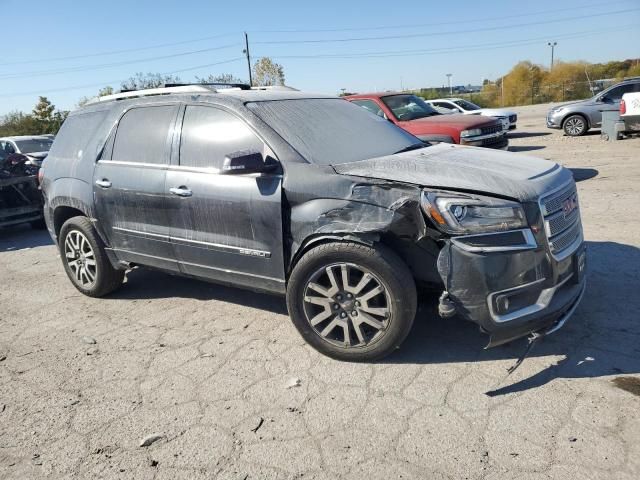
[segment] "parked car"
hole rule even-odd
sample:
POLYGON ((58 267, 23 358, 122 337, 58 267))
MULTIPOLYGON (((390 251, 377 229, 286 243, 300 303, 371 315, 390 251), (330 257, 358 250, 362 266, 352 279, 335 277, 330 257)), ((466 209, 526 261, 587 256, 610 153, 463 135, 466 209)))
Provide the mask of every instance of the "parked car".
POLYGON ((11 226, 28 222, 33 228, 41 229, 45 228, 43 213, 43 197, 38 187, 35 166, 26 164, 28 158, 21 154, 15 153, 5 156, 4 151, 0 151, 0 228, 11 226))
POLYGON ((592 128, 600 128, 602 119, 602 111, 619 111, 621 98, 625 93, 640 92, 640 77, 626 80, 610 87, 589 99, 560 105, 551 108, 547 115, 547 127, 554 129, 563 129, 566 135, 573 136, 579 136, 584 134, 592 128))
POLYGON ((52 136, 48 135, 41 135, 37 136, 13 136, 0 138, 0 160, 7 158, 9 155, 18 154, 26 156, 27 162, 37 167, 41 166, 42 162, 47 155, 53 142, 52 136))
POLYGON ((289 314, 304 339, 321 353, 343 360, 368 361, 392 353, 409 334, 416 312, 418 285, 427 284, 441 290, 440 312, 447 317, 457 312, 491 335, 491 347, 534 332, 544 335, 559 329, 575 309, 584 291, 585 254, 576 187, 570 170, 545 160, 487 149, 443 144, 430 146, 386 120, 339 98, 288 91, 187 86, 123 93, 101 98, 68 115, 42 168, 46 221, 69 279, 80 292, 97 298, 120 288, 126 269, 143 266, 251 289, 286 295, 289 314))
POLYGON ((492 117, 501 119, 506 124, 507 130, 514 130, 517 126, 517 113, 513 111, 505 109, 483 108, 467 100, 460 98, 444 98, 442 99, 426 100, 426 103, 437 109, 446 109, 455 113, 460 113, 468 115, 479 115, 492 117))
POLYGON ((627 93, 623 95, 620 105, 620 117, 623 121, 625 125, 625 132, 630 133, 640 132, 640 92, 635 92, 633 93, 627 93))
POLYGON ((508 140, 503 130, 502 124, 498 119, 460 115, 442 115, 421 98, 411 94, 385 93, 372 93, 346 96, 344 98, 364 108, 374 114, 388 120, 426 142, 439 142, 504 149, 508 149, 508 140))

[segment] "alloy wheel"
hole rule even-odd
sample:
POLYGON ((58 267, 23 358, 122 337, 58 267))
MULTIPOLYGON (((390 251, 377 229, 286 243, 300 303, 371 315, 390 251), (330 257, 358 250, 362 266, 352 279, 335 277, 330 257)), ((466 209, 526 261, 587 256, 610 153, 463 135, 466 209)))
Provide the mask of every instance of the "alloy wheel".
POLYGON ((585 124, 583 120, 577 117, 574 117, 567 120, 565 127, 566 132, 573 136, 581 135, 585 127, 585 124))
POLYGON ((88 240, 84 234, 78 230, 71 230, 66 236, 64 249, 66 261, 72 272, 75 280, 78 284, 84 288, 89 288, 95 283, 97 275, 97 266, 94 252, 88 240))
POLYGON ((336 263, 317 270, 310 278, 305 288, 304 297, 304 310, 307 321, 316 333, 327 342, 343 347, 363 347, 376 341, 383 336, 391 321, 391 300, 387 288, 382 280, 366 268, 350 263, 336 263))

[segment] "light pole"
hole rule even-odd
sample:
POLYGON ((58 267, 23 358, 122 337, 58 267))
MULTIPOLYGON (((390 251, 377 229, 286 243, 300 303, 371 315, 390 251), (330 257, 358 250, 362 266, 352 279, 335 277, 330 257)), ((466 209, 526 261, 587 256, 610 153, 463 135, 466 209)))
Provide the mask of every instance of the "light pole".
POLYGON ((551 62, 550 69, 552 69, 554 65, 554 50, 556 45, 557 47, 557 42, 553 41, 555 42, 548 42, 548 46, 552 47, 551 48, 551 62))
POLYGON ((450 96, 452 96, 452 92, 451 79, 452 75, 451 73, 447 73, 446 75, 448 79, 448 84, 449 92, 450 96))

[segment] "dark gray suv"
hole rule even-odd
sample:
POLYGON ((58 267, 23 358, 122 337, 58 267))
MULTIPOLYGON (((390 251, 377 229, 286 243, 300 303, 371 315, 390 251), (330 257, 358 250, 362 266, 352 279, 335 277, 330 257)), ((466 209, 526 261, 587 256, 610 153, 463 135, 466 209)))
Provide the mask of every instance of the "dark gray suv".
POLYGON ((546 334, 559 328, 573 312, 584 291, 585 256, 576 187, 570 172, 557 164, 530 157, 478 148, 442 144, 431 147, 394 125, 343 99, 284 90, 184 86, 113 95, 92 103, 68 116, 44 164, 45 217, 51 234, 58 245, 65 270, 77 290, 91 296, 106 296, 121 285, 126 269, 144 266, 245 288, 286 295, 290 316, 303 337, 318 351, 341 360, 366 361, 382 357, 398 347, 411 330, 418 297, 416 285, 427 284, 440 290, 440 314, 446 316, 461 315, 491 335, 490 346, 535 332, 546 334))

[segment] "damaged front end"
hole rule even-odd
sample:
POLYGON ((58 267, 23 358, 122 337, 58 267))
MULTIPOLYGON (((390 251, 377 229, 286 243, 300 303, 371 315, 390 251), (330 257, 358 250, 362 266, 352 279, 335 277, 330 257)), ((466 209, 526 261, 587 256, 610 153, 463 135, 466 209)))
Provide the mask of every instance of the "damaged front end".
POLYGON ((541 197, 539 201, 523 202, 521 206, 524 219, 517 229, 504 224, 502 231, 450 236, 438 256, 438 271, 445 285, 445 305, 467 319, 476 323, 491 336, 487 348, 502 344, 529 334, 546 335, 560 328, 576 308, 584 292, 586 259, 575 185, 572 181, 557 191, 541 197))

